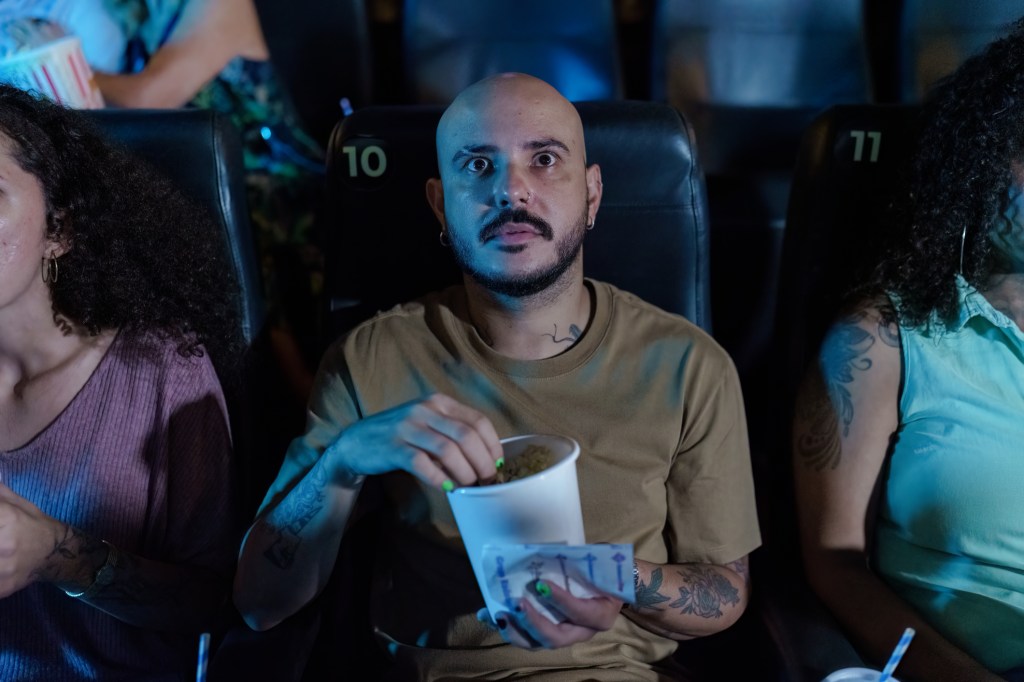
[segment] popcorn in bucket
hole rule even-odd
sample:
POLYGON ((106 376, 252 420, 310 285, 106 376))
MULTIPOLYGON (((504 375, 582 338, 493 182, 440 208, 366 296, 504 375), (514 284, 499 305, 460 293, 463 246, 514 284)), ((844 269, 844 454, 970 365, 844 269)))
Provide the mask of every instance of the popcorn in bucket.
POLYGON ((0 80, 20 89, 37 92, 64 106, 82 109, 103 108, 104 102, 77 37, 65 35, 52 24, 38 19, 10 21, 0 27, 3 38, 0 42, 0 80))

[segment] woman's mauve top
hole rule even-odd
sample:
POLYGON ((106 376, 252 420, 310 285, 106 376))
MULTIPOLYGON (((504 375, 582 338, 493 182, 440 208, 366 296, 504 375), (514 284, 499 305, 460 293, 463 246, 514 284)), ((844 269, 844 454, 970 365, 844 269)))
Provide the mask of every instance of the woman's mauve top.
MULTIPOLYGON (((52 423, 21 448, 0 452, 0 481, 51 516, 131 553, 161 562, 209 567, 229 576, 237 548, 237 524, 234 516, 229 427, 221 387, 207 355, 184 357, 177 352, 177 341, 120 333, 82 389, 52 423)), ((0 600, 0 680, 7 682, 29 680, 185 680, 194 675, 198 637, 166 634, 128 625, 47 583, 36 583, 0 600)))

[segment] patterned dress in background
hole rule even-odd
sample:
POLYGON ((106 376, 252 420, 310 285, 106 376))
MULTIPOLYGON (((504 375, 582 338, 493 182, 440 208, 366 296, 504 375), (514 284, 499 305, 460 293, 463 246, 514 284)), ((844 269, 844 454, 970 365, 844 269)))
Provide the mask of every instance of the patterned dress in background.
MULTIPOLYGON (((289 96, 270 62, 235 58, 191 100, 190 106, 226 113, 242 133, 250 215, 260 256, 271 324, 289 329, 299 343, 308 366, 314 369, 319 358, 323 258, 316 222, 321 209, 324 178, 324 151, 304 130, 289 96)), ((105 7, 127 36, 127 47, 123 71, 129 73, 141 71, 150 56, 167 40, 188 0, 103 0, 105 7)))

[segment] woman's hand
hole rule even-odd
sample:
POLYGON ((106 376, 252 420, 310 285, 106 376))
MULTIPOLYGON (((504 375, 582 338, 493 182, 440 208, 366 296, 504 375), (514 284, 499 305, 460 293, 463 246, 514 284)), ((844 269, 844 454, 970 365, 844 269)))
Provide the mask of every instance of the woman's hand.
POLYGON ((88 566, 81 566, 79 548, 64 546, 74 537, 70 527, 44 514, 33 504, 16 493, 4 484, 0 482, 0 598, 6 597, 37 581, 77 583, 84 579, 87 584, 90 580, 88 566))

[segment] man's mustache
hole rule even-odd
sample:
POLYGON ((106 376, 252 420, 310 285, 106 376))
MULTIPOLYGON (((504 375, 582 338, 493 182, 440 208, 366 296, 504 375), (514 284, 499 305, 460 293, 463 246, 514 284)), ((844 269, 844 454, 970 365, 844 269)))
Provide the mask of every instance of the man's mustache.
POLYGON ((505 209, 483 227, 480 234, 481 243, 487 242, 498 235, 502 227, 510 223, 528 224, 536 228, 541 236, 548 241, 553 240, 553 230, 546 221, 530 214, 524 209, 505 209))

